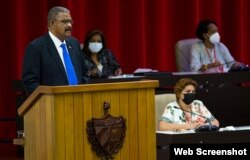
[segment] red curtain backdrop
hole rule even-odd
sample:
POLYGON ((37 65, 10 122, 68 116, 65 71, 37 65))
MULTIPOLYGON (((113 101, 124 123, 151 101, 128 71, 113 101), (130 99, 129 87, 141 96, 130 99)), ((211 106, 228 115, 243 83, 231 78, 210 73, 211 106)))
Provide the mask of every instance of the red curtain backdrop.
MULTIPOLYGON (((191 38, 195 37, 194 31, 199 20, 204 19, 214 19, 218 24, 220 33, 223 41, 229 49, 234 58, 247 64, 250 64, 250 35, 249 31, 250 25, 250 0, 149 0, 49 0, 7 0, 1 2, 1 31, 2 35, 1 42, 1 57, 0 70, 1 74, 0 83, 0 117, 15 117, 16 111, 14 95, 11 84, 14 79, 20 79, 23 58, 25 49, 28 43, 35 38, 47 32, 47 13, 50 8, 57 5, 65 6, 71 10, 71 14, 74 20, 73 30, 73 36, 77 38, 82 43, 86 32, 90 29, 97 28, 103 31, 107 38, 108 46, 114 53, 121 65, 125 73, 132 73, 136 68, 143 67, 151 68, 169 72, 176 71, 174 52, 175 43, 180 39, 191 38)), ((0 123, 0 138, 5 137, 15 137, 15 123, 0 123)))

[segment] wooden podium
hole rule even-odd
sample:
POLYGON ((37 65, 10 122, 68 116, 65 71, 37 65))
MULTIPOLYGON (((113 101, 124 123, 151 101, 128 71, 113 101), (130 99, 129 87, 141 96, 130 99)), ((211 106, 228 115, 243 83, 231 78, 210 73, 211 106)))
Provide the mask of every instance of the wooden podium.
POLYGON ((39 86, 22 105, 18 110, 19 115, 24 117, 24 140, 25 160, 101 160, 91 148, 91 145, 88 141, 86 129, 87 121, 92 118, 102 118, 104 114, 103 107, 104 101, 109 102, 111 107, 110 114, 115 117, 122 116, 126 119, 126 125, 127 127, 125 140, 122 148, 118 153, 113 156, 115 160, 156 160, 156 136, 154 99, 155 89, 160 84, 155 80, 148 80, 144 81, 140 81, 115 83, 90 84, 74 86, 56 86, 52 87, 46 86, 39 86))

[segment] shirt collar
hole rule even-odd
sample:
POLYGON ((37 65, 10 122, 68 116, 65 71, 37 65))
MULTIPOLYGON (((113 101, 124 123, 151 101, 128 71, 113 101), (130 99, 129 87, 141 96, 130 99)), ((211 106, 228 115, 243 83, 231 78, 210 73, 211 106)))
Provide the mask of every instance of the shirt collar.
POLYGON ((66 44, 66 43, 65 39, 62 43, 55 35, 52 35, 54 34, 49 31, 49 34, 52 40, 56 46, 57 47, 61 47, 59 46, 63 43, 66 44))

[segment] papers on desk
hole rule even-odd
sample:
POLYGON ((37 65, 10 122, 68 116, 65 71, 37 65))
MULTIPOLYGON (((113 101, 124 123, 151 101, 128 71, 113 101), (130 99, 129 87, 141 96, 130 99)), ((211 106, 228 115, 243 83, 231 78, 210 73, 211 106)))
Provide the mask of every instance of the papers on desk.
POLYGON ((236 128, 232 126, 228 126, 223 128, 220 128, 219 132, 220 131, 235 131, 236 129, 236 128))
POLYGON ((129 78, 137 78, 138 77, 138 78, 142 76, 134 76, 133 74, 122 74, 124 75, 114 76, 109 76, 108 79, 116 79, 129 78))
POLYGON ((190 75, 201 74, 201 72, 172 72, 172 75, 190 75))
POLYGON ((188 134, 195 133, 195 131, 193 130, 185 130, 181 131, 156 131, 156 133, 167 134, 188 134))
POLYGON ((154 70, 149 68, 140 68, 136 69, 133 73, 134 75, 139 76, 143 76, 147 74, 154 73, 158 73, 158 70, 154 70))
POLYGON ((250 130, 250 126, 240 126, 236 127, 232 126, 227 126, 223 128, 220 128, 219 132, 220 131, 237 131, 246 130, 250 130))
MULTIPOLYGON (((239 126, 235 127, 231 126, 227 126, 227 127, 220 128, 219 132, 230 131, 237 131, 246 130, 250 130, 250 126, 239 126)), ((156 131, 156 133, 165 134, 173 134, 171 135, 176 134, 190 134, 197 133, 193 130, 186 130, 182 131, 156 131)))
POLYGON ((158 72, 158 70, 154 70, 149 68, 139 68, 135 70, 134 73, 140 73, 153 72, 158 72))
POLYGON ((236 130, 250 130, 250 126, 239 126, 234 128, 236 128, 236 130))
POLYGON ((230 126, 228 126, 224 128, 227 128, 235 130, 239 130, 237 131, 242 130, 250 130, 250 126, 236 126, 238 127, 230 126))

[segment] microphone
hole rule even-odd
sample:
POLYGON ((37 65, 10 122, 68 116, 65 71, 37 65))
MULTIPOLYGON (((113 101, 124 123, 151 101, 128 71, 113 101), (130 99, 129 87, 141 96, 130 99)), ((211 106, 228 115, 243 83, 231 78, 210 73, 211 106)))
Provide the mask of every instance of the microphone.
POLYGON ((237 61, 231 61, 229 62, 228 62, 214 66, 215 67, 211 67, 211 68, 215 68, 220 66, 227 65, 233 63, 235 63, 229 68, 228 72, 232 72, 245 71, 249 71, 250 70, 249 66, 237 61))
POLYGON ((245 71, 249 71, 250 70, 249 66, 240 62, 237 63, 232 66, 231 67, 228 72, 232 72, 245 71))
POLYGON ((238 61, 228 61, 230 62, 226 62, 222 64, 220 65, 223 65, 232 63, 236 63, 238 61))
POLYGON ((209 68, 215 68, 220 66, 227 65, 232 63, 236 63, 238 61, 228 61, 230 62, 221 63, 223 64, 216 65, 212 67, 209 68))
MULTIPOLYGON (((216 64, 212 63, 211 64, 207 64, 206 63, 204 68, 201 67, 199 70, 200 71, 206 71, 210 69, 214 69, 218 67, 223 67, 221 66, 227 65, 231 63, 235 63, 238 61, 232 61, 223 63, 216 64), (209 68, 208 66, 209 65, 209 68)), ((204 65, 204 64, 202 65, 203 67, 204 65)))
POLYGON ((202 125, 194 129, 196 130, 193 131, 198 132, 203 132, 214 131, 218 131, 219 129, 219 127, 215 125, 212 125, 211 122, 214 118, 213 117, 209 118, 204 116, 190 111, 184 110, 176 106, 173 107, 176 109, 178 109, 183 111, 186 112, 193 114, 206 119, 206 121, 204 121, 209 123, 209 125, 202 125))
POLYGON ((207 120, 204 122, 208 122, 211 126, 211 120, 212 122, 213 118, 209 118, 202 115, 198 114, 197 113, 185 110, 182 109, 176 106, 173 107, 176 109, 178 109, 183 111, 186 112, 196 115, 205 119, 207 120))

